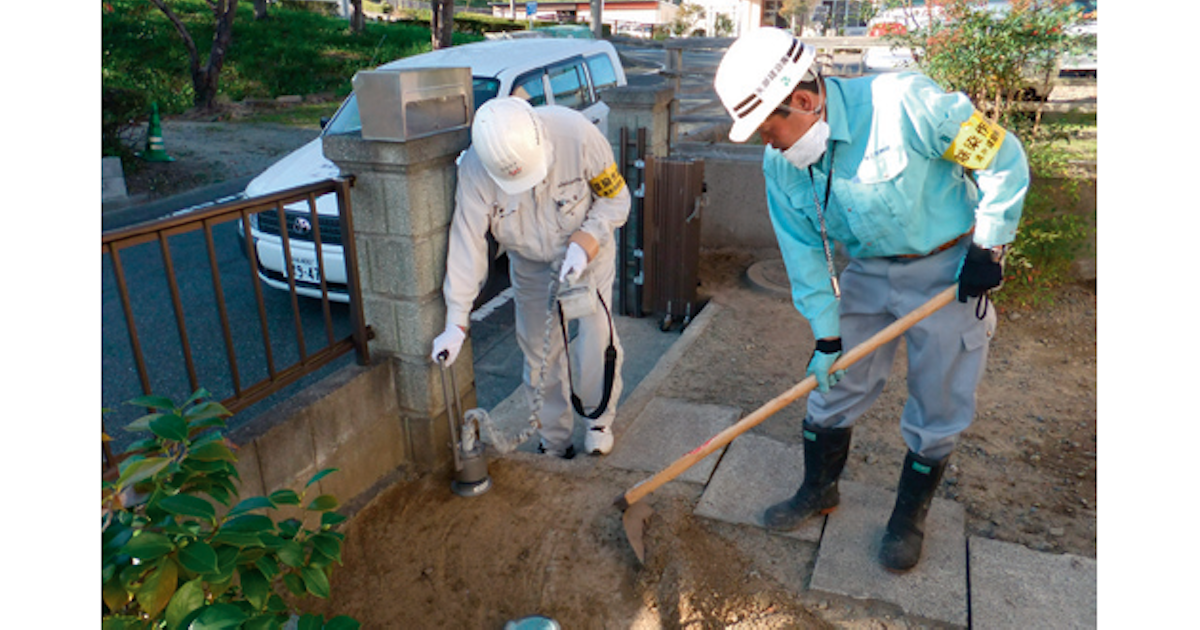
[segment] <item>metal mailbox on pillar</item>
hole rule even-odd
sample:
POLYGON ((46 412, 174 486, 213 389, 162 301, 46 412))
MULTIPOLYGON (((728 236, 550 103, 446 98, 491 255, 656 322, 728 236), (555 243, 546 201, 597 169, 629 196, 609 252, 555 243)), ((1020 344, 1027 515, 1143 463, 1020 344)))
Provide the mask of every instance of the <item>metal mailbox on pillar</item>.
POLYGON ((359 71, 351 80, 357 99, 363 139, 401 142, 460 128, 469 128, 474 110, 472 80, 469 67, 455 68, 433 68, 359 71))

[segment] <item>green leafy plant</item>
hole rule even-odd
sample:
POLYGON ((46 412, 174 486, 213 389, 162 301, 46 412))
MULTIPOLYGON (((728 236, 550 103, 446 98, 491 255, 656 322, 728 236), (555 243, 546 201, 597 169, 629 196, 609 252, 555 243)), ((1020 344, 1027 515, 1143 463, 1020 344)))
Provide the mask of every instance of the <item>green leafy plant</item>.
MULTIPOLYGON (((325 493, 310 500, 305 495, 314 484, 337 469, 324 469, 309 479, 301 492, 286 489, 238 500, 236 454, 221 432, 230 413, 202 388, 180 405, 166 397, 146 396, 129 402, 149 411, 125 429, 149 435, 127 447, 115 481, 103 482, 102 561, 103 629, 243 628, 253 630, 282 628, 294 612, 281 593, 290 593, 292 601, 310 595, 326 599, 330 593, 329 577, 335 563, 340 564, 344 535, 334 530, 346 518, 336 512, 338 499, 325 493), (263 512, 290 507, 305 517, 277 521, 263 512)), ((355 630, 359 622, 344 615, 327 620, 315 614, 299 616, 299 629, 355 630)))
POLYGON ((1072 166, 1074 153, 1067 152, 1060 143, 1063 136, 1080 134, 1083 130, 1076 123, 1056 124, 1048 125, 1041 133, 1030 133, 1031 140, 1025 144, 1034 181, 1026 197, 1020 225, 1012 248, 1006 258, 1004 288, 995 295, 997 304, 1007 307, 1022 308, 1053 304, 1055 296, 1063 285, 1076 281, 1073 265, 1081 254, 1091 253, 1089 241, 1094 232, 1094 213, 1090 218, 1077 210, 1081 197, 1081 188, 1086 182, 1072 166))
POLYGON ((923 7, 913 7, 910 0, 893 0, 892 5, 906 6, 912 15, 924 17, 922 26, 906 32, 889 34, 887 38, 897 45, 911 48, 921 69, 946 89, 965 92, 978 107, 991 109, 995 120, 1004 118, 1014 104, 1031 91, 1045 94, 1057 73, 1061 56, 1082 46, 1083 42, 1069 35, 1069 27, 1079 21, 1079 15, 1068 0, 1012 0, 1006 10, 991 10, 986 0, 931 0, 923 7))
POLYGON ((1084 249, 1089 228, 1084 218, 1070 215, 1044 216, 1035 210, 1022 217, 1021 227, 1012 249, 1006 258, 1005 281, 1004 289, 998 295, 998 303, 1010 306, 1026 307, 1052 303, 1056 288, 1072 281, 1071 266, 1078 254, 1084 249))

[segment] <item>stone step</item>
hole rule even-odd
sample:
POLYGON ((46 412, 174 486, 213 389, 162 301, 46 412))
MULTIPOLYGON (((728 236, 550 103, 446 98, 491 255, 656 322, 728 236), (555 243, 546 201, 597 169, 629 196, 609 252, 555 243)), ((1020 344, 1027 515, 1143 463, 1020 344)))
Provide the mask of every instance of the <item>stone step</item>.
MULTIPOLYGON (((1094 628, 1097 616, 1095 559, 1034 551, 1020 545, 965 536, 965 510, 956 502, 935 498, 926 521, 926 537, 921 563, 905 575, 885 571, 877 559, 881 540, 895 500, 894 490, 848 481, 840 481, 841 505, 827 517, 815 518, 783 536, 818 544, 810 580, 789 580, 785 587, 798 591, 802 589, 868 601, 885 602, 914 617, 962 628, 1094 628)), ((762 513, 767 507, 792 495, 803 479, 803 447, 748 433, 731 442, 712 474, 697 505, 695 515, 734 524, 762 527, 762 513)), ((664 468, 673 460, 662 457, 654 471, 664 468)), ((659 421, 649 417, 643 421, 652 425, 659 421)), ((698 445, 706 437, 691 436, 698 445)))
POLYGON ((965 517, 963 507, 954 502, 935 498, 927 515, 924 547, 921 562, 906 574, 894 574, 883 568, 878 559, 881 540, 897 494, 893 491, 844 480, 840 484, 841 506, 828 517, 810 584, 810 589, 859 599, 883 601, 899 606, 905 613, 965 628, 968 622, 965 517))
MULTIPOLYGON (((741 410, 735 407, 696 403, 675 399, 656 397, 649 401, 630 427, 622 434, 616 448, 606 459, 606 464, 619 469, 657 473, 736 422, 741 417, 741 410)), ((724 449, 719 449, 691 467, 670 483, 678 481, 706 484, 724 449)))
MULTIPOLYGON (((728 446, 717 470, 712 476, 695 510, 697 515, 726 522, 763 527, 762 513, 770 506, 791 496, 803 480, 803 447, 799 444, 791 445, 753 434, 747 433, 738 437, 728 446)), ((801 525, 798 529, 781 535, 816 543, 820 540, 824 518, 814 518, 801 525)))
POLYGON ((1097 561, 1093 559, 1070 554, 1050 554, 1029 549, 1021 545, 971 536, 968 543, 969 552, 971 595, 970 603, 972 627, 993 630, 1023 630, 1029 628, 1086 629, 1095 628, 1097 624, 1097 561))

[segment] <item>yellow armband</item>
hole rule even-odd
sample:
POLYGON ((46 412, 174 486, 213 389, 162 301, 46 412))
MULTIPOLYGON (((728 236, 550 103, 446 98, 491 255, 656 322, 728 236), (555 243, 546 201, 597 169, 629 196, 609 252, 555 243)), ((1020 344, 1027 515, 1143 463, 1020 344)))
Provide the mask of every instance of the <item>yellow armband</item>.
POLYGON ((976 170, 986 168, 998 153, 1006 134, 1006 130, 998 125, 986 120, 977 109, 968 120, 962 124, 956 137, 943 155, 945 159, 955 162, 967 168, 976 170))
POLYGON ((601 173, 594 178, 588 181, 592 190, 597 196, 611 198, 616 196, 625 185, 625 181, 618 171, 615 163, 612 163, 601 173))

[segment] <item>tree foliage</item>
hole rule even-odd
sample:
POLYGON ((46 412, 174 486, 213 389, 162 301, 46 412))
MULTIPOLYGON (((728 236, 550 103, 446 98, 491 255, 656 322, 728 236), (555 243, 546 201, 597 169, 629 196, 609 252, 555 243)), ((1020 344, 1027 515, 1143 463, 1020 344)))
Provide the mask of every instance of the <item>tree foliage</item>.
POLYGON ((787 20, 793 29, 799 32, 806 26, 809 18, 812 14, 814 6, 814 0, 783 0, 779 13, 779 15, 787 20))
POLYGON ((717 13, 714 19, 714 31, 713 35, 716 37, 728 37, 733 33, 735 26, 733 19, 726 13, 717 13))
POLYGON ((921 70, 947 89, 965 92, 980 109, 990 110, 994 119, 1002 118, 1031 86, 1038 87, 1043 94, 1056 76, 1060 57, 1080 44, 1068 35, 1068 28, 1079 19, 1068 0, 1015 0, 1002 4, 990 4, 985 0, 930 0, 925 7, 912 7, 911 0, 901 1, 915 15, 923 15, 922 25, 907 32, 887 36, 893 43, 911 48, 921 70))
POLYGON ((687 34, 695 25, 698 21, 703 20, 706 16, 706 12, 703 6, 686 2, 681 4, 674 18, 669 22, 668 27, 671 33, 677 36, 682 36, 687 34))

